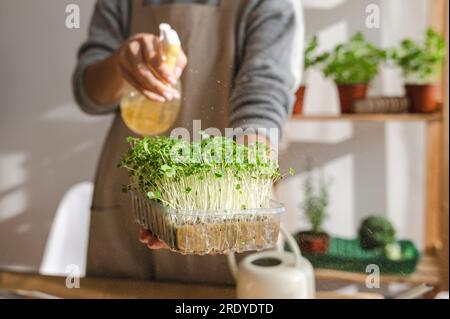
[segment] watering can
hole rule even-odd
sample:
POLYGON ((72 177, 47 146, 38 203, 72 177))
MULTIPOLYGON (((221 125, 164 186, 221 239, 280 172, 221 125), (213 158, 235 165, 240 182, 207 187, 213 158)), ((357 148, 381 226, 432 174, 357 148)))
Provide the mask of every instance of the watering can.
POLYGON ((260 252, 252 254, 246 257, 237 265, 234 252, 228 255, 228 264, 231 272, 236 281, 237 298, 248 299, 310 299, 315 298, 315 283, 313 267, 309 261, 302 256, 299 248, 295 240, 289 232, 281 224, 281 232, 290 248, 292 252, 287 252, 282 249, 260 252))

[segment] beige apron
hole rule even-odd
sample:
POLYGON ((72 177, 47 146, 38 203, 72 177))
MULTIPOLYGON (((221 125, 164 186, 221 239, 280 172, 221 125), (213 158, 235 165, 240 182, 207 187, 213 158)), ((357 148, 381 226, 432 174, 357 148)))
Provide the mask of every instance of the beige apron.
MULTIPOLYGON (((133 135, 123 122, 119 114, 115 118, 105 144, 98 168, 92 211, 88 257, 87 274, 93 276, 109 276, 159 280, 172 280, 192 282, 219 283, 232 283, 225 256, 186 256, 165 250, 151 251, 138 241, 139 227, 133 222, 128 195, 121 193, 121 186, 129 181, 126 171, 117 167, 117 162, 128 146, 125 142, 126 137, 133 135)), ((218 6, 193 4, 145 5, 143 0, 132 1, 131 34, 142 32, 157 34, 160 22, 167 22, 178 32, 189 61, 182 77, 183 93, 182 107, 177 121, 174 127, 185 127, 191 132, 193 120, 201 120, 202 128, 215 127, 222 131, 228 125, 228 103, 235 67, 236 38, 238 22, 248 0, 222 0, 218 6)))

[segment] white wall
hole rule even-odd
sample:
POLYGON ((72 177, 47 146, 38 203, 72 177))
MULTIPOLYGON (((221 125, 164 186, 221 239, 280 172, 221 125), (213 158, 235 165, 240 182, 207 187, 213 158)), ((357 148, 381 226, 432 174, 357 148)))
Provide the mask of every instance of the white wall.
POLYGON ((0 2, 0 203, 0 266, 16 267, 24 269, 36 269, 40 263, 47 238, 59 201, 71 186, 82 181, 90 181, 94 178, 96 162, 109 121, 108 117, 90 117, 81 113, 72 98, 70 80, 78 46, 87 35, 87 26, 95 0, 62 1, 46 0, 8 0, 0 2), (65 6, 69 3, 79 3, 81 10, 81 29, 68 30, 65 26, 65 6))
MULTIPOLYGON (((74 184, 93 179, 98 155, 110 118, 106 117, 90 117, 81 113, 71 97, 70 78, 78 46, 86 36, 88 20, 95 0, 56 1, 52 0, 9 0, 0 2, 0 257, 0 267, 12 267, 24 269, 37 269, 41 262, 47 238, 58 204, 66 191, 74 184), (78 3, 81 8, 82 27, 78 30, 69 30, 64 27, 66 3, 78 3)), ((326 224, 326 230, 341 236, 353 236, 360 218, 372 212, 384 213, 394 220, 399 229, 400 236, 411 237, 420 244, 422 236, 421 218, 423 211, 423 126, 419 124, 391 124, 311 123, 292 128, 285 135, 295 137, 300 143, 292 144, 282 158, 282 167, 296 166, 303 155, 312 155, 321 169, 332 178, 330 216, 326 224)), ((424 7, 425 0, 380 0, 376 1, 358 0, 314 0, 309 3, 329 3, 330 9, 311 9, 306 11, 307 34, 318 33, 325 47, 330 47, 339 41, 344 40, 356 30, 362 30, 373 41, 380 44, 389 44, 407 34, 420 36, 426 23, 424 7), (378 3, 382 9, 382 30, 369 30, 364 27, 364 11, 366 3, 378 3)), ((336 113, 338 109, 335 87, 316 73, 310 73, 307 81, 312 84, 307 93, 306 113, 336 113)), ((289 211, 285 218, 292 230, 306 227, 306 222, 301 218, 299 206, 302 199, 301 176, 288 179, 280 189, 289 211)), ((388 73, 384 73, 375 83, 372 92, 401 93, 401 83, 388 73)))
MULTIPOLYGON (((308 123, 289 124, 286 129, 286 140, 292 141, 280 160, 285 171, 289 166, 302 167, 306 156, 312 156, 316 162, 316 175, 324 174, 333 181, 330 188, 331 200, 328 218, 324 226, 326 230, 335 235, 346 237, 355 236, 361 219, 373 213, 385 215, 392 220, 398 230, 398 236, 402 238, 411 238, 419 247, 423 247, 424 175, 425 156, 424 127, 423 123, 368 123, 318 122, 308 123)), ((314 34, 318 34, 322 49, 328 49, 347 39, 357 31, 362 31, 367 38, 378 45, 390 47, 406 36, 422 39, 427 23, 427 0, 421 0, 322 0, 306 2, 313 4, 305 9, 307 38, 314 34), (366 6, 372 3, 378 5, 381 10, 381 29, 368 29, 365 24, 366 14, 366 6), (321 3, 330 5, 321 8, 321 3)), ((337 92, 333 83, 323 78, 319 72, 311 71, 306 76, 307 88, 305 106, 305 114, 335 114, 339 112, 337 92)), ((301 204, 303 199, 302 188, 304 174, 300 168, 300 174, 287 180, 281 185, 280 194, 289 211, 283 219, 292 231, 308 228, 307 222, 302 214, 301 204)), ((370 94, 401 95, 403 91, 401 79, 398 70, 384 69, 371 86, 370 94)))

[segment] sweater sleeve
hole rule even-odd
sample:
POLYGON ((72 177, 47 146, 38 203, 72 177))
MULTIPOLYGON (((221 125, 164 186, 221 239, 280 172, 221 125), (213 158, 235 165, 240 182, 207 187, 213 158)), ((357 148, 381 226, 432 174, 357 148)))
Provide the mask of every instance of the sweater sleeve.
POLYGON ((295 92, 300 82, 303 59, 302 55, 303 33, 303 18, 300 0, 252 0, 243 16, 243 21, 238 31, 238 38, 243 39, 242 44, 238 49, 238 57, 239 63, 230 101, 230 126, 234 128, 271 129, 279 129, 278 136, 281 136, 281 130, 292 110, 295 92))
POLYGON ((84 86, 84 73, 89 66, 109 56, 128 38, 131 6, 130 1, 124 0, 97 0, 93 15, 90 23, 88 40, 81 46, 78 52, 78 61, 72 79, 73 92, 76 100, 81 109, 87 113, 92 114, 104 114, 116 111, 118 107, 118 102, 108 105, 102 105, 97 103, 90 98, 87 93, 84 86))

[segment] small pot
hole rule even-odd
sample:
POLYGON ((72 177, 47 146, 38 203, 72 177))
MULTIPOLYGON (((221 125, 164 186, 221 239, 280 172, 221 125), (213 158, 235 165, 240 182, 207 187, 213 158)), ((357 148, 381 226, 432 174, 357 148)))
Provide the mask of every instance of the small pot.
POLYGON ((296 102, 295 102, 293 114, 302 114, 303 112, 303 105, 305 93, 306 88, 305 85, 301 85, 296 93, 296 102))
POLYGON ((365 99, 367 95, 368 88, 368 84, 338 84, 338 89, 340 102, 341 114, 349 113, 353 113, 353 104, 358 100, 365 99))
POLYGON ((405 87, 406 97, 410 100, 411 106, 411 112, 416 113, 432 113, 438 110, 438 86, 435 84, 406 84, 405 87))
POLYGON ((328 251, 329 243, 330 238, 328 234, 324 232, 319 232, 308 231, 299 233, 297 238, 299 246, 302 251, 314 254, 324 254, 328 251))

